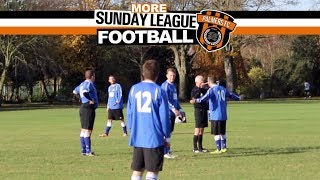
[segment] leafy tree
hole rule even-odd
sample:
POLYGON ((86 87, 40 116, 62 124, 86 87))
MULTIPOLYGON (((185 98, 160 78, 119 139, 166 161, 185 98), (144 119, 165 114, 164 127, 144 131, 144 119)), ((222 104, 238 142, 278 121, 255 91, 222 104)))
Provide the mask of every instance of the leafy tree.
POLYGON ((285 96, 292 95, 296 95, 298 94, 300 90, 299 85, 297 88, 297 83, 291 80, 292 72, 294 72, 295 66, 291 58, 285 58, 281 59, 278 59, 274 61, 274 66, 277 68, 275 68, 273 73, 270 78, 270 86, 269 91, 270 89, 270 95, 274 97, 285 96))
POLYGON ((252 91, 250 95, 254 97, 257 97, 264 98, 264 90, 266 86, 266 82, 269 78, 268 75, 262 68, 258 67, 254 67, 252 68, 251 68, 248 74, 248 78, 249 77, 251 81, 250 86, 248 86, 251 90, 252 91))
POLYGON ((301 86, 304 81, 309 81, 313 87, 311 89, 313 94, 319 94, 320 80, 320 36, 299 36, 293 41, 292 45, 292 49, 293 53, 292 57, 295 69, 294 69, 293 73, 290 78, 291 80, 295 82, 301 86))

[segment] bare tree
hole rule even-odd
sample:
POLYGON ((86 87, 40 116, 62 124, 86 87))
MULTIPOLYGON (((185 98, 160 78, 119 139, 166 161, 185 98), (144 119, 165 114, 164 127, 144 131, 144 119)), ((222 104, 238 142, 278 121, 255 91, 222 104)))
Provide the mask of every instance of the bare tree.
POLYGON ((313 3, 312 8, 313 6, 312 10, 319 10, 320 8, 320 0, 317 0, 313 3))
POLYGON ((0 52, 3 57, 2 68, 2 70, 0 78, 0 98, 2 98, 2 95, 4 83, 7 76, 8 71, 9 67, 14 60, 26 61, 24 60, 24 56, 19 50, 19 48, 24 45, 32 43, 33 40, 34 42, 34 37, 33 37, 12 36, 4 35, 0 37, 0 52))

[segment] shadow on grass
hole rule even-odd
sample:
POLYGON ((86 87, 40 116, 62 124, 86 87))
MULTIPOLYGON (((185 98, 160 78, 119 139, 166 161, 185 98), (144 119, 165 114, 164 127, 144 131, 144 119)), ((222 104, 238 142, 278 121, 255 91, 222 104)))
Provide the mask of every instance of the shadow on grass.
MULTIPOLYGON (((191 129, 189 130, 191 131, 185 132, 173 132, 173 137, 175 135, 179 135, 177 134, 182 135, 188 135, 193 136, 194 132, 193 131, 195 130, 191 129)), ((203 134, 206 134, 211 135, 211 132, 203 132, 203 134)), ((176 129, 176 126, 175 127, 176 129)))
MULTIPOLYGON (((297 147, 277 148, 268 148, 264 147, 258 148, 228 148, 228 152, 227 153, 219 154, 215 154, 205 153, 203 153, 208 155, 203 156, 194 156, 194 158, 200 158, 207 159, 209 154, 210 157, 215 158, 230 158, 239 157, 258 156, 277 155, 282 155, 299 153, 303 153, 316 150, 320 150, 320 146, 311 146, 307 147, 297 147)), ((185 151, 181 151, 179 152, 183 152, 185 151)), ((180 151, 175 151, 178 152, 180 151)))

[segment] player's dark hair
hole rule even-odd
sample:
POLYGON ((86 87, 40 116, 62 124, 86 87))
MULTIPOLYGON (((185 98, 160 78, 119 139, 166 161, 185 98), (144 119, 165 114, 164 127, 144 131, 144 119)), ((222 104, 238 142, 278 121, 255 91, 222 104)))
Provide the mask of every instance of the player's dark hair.
POLYGON ((144 80, 148 79, 154 81, 156 81, 158 77, 160 69, 159 65, 156 60, 148 60, 143 64, 142 71, 142 76, 144 80))
POLYGON ((87 79, 91 79, 91 77, 95 75, 95 73, 93 69, 87 69, 85 72, 85 78, 87 79))
POLYGON ((217 80, 218 79, 212 76, 208 76, 207 81, 208 79, 208 82, 215 84, 217 80))
POLYGON ((227 87, 227 85, 226 80, 222 79, 220 80, 219 81, 219 85, 225 88, 227 87))

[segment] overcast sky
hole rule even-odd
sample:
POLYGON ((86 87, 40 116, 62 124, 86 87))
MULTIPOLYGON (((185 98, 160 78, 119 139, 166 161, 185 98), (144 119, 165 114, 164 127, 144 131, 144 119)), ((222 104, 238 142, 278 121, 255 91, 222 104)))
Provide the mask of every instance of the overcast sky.
POLYGON ((297 5, 287 6, 283 6, 276 9, 280 9, 279 8, 282 10, 289 11, 301 11, 316 10, 315 7, 312 7, 315 5, 315 1, 317 0, 297 0, 299 3, 297 5))

